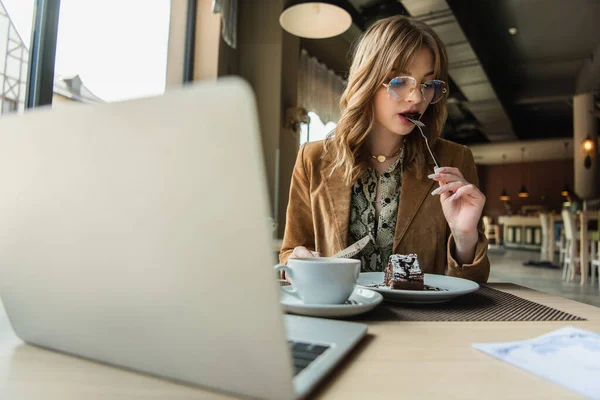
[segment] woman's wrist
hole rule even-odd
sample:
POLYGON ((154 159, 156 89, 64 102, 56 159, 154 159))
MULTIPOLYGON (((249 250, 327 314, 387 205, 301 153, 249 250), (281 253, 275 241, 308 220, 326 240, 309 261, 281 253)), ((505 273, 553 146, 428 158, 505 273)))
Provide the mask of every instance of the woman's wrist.
POLYGON ((454 240, 455 247, 454 252, 454 257, 457 262, 461 265, 466 264, 470 264, 473 262, 475 255, 476 247, 478 240, 478 232, 475 228, 472 232, 452 232, 454 240))

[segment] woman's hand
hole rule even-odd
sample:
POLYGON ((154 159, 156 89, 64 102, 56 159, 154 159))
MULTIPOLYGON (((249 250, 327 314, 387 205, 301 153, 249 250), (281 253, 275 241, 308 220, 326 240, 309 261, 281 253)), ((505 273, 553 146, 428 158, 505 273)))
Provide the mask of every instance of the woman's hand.
POLYGON ((295 247, 289 258, 304 258, 319 257, 321 256, 319 252, 308 250, 306 247, 302 246, 298 246, 300 247, 295 247))
POLYGON ((439 182, 440 186, 432 192, 432 195, 440 195, 440 199, 444 215, 453 234, 456 243, 457 261, 460 263, 470 263, 474 256, 475 248, 478 238, 477 226, 481 216, 486 199, 484 194, 474 185, 466 181, 460 170, 453 167, 442 167, 435 169, 435 173, 429 176, 429 178, 439 182))
MULTIPOLYGON (((298 246, 300 247, 295 247, 288 259, 293 258, 302 258, 321 257, 320 253, 315 251, 308 250, 307 248, 303 246, 298 246)), ((289 281, 286 276, 284 271, 280 271, 280 279, 289 281)))

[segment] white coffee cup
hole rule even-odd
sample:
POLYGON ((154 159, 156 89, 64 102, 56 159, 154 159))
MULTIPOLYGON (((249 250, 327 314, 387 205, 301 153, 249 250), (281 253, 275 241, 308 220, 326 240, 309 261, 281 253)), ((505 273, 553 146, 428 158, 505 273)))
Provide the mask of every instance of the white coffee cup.
POLYGON ((360 273, 361 260, 340 258, 315 257, 313 258, 290 258, 287 265, 279 264, 274 267, 276 271, 285 271, 294 288, 291 292, 298 295, 305 304, 343 304, 350 296, 354 290, 360 273))

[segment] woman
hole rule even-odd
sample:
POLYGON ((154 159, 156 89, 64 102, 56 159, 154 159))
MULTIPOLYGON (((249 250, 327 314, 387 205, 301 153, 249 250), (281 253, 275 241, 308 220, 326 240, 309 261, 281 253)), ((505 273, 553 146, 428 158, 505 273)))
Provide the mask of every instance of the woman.
POLYGON ((425 273, 446 274, 485 283, 489 274, 486 239, 480 219, 486 197, 478 190, 476 169, 472 154, 466 147, 439 138, 445 121, 448 67, 444 46, 433 30, 423 23, 400 16, 394 16, 377 22, 365 32, 356 47, 346 89, 340 103, 342 114, 335 131, 325 141, 306 144, 300 149, 293 173, 284 239, 279 262, 286 263, 289 257, 330 256, 367 235, 371 237, 369 245, 357 256, 362 260, 362 271, 382 271, 390 255, 416 253, 425 273), (434 170, 434 163, 418 130, 406 117, 413 118, 418 114, 429 130, 429 142, 442 167, 434 170))

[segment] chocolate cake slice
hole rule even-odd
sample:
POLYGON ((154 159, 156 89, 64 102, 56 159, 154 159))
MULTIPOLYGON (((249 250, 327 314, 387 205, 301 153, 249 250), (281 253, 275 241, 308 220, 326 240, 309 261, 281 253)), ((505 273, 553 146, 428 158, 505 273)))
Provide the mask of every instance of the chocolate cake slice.
POLYGON ((419 266, 419 263, 416 254, 411 254, 405 255, 395 254, 390 256, 387 267, 385 271, 384 283, 392 289, 409 290, 424 290, 424 275, 419 266))

